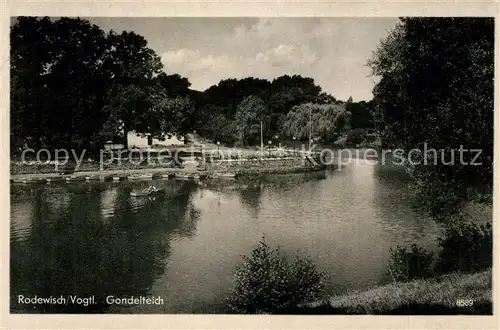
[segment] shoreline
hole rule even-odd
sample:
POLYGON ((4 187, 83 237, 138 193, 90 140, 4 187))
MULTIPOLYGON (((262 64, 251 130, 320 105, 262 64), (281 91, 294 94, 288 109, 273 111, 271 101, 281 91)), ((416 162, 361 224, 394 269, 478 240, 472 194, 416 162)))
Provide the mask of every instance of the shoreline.
POLYGON ((48 180, 69 181, 99 180, 103 181, 118 180, 146 180, 177 177, 181 178, 198 179, 217 179, 221 177, 234 178, 245 176, 254 176, 278 174, 292 174, 314 172, 324 170, 325 166, 297 165, 282 166, 282 164, 273 164, 269 161, 265 163, 261 163, 259 167, 250 168, 234 163, 227 167, 215 165, 209 166, 204 170, 200 170, 193 164, 188 164, 183 168, 154 167, 150 168, 124 169, 119 169, 80 171, 75 172, 71 174, 61 174, 57 172, 10 174, 10 183, 43 183, 48 180), (271 164, 276 166, 268 166, 271 164))

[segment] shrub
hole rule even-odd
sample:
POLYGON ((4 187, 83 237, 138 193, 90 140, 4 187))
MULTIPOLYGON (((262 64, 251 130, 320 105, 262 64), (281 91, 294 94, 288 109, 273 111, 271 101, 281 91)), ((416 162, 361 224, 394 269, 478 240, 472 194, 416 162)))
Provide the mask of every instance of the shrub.
POLYGON ((347 138, 346 136, 342 136, 333 142, 333 146, 336 148, 345 148, 347 145, 347 138))
POLYGON ((236 269, 232 292, 228 300, 229 307, 234 311, 240 313, 270 313, 309 301, 317 299, 324 285, 324 273, 318 272, 315 265, 308 257, 297 254, 291 259, 284 256, 280 253, 279 247, 274 249, 267 245, 264 237, 248 256, 244 256, 244 262, 236 269))
POLYGON ((351 146, 355 146, 355 145, 363 143, 365 140, 365 130, 363 129, 354 129, 349 131, 348 130, 346 137, 346 145, 351 146))
POLYGON ((392 277, 394 281, 400 281, 405 282, 420 278, 428 277, 432 275, 433 252, 429 252, 413 243, 409 251, 407 247, 397 246, 395 250, 391 248, 391 261, 388 267, 387 273, 392 277))
POLYGON ((479 225, 459 219, 458 221, 449 223, 446 228, 444 235, 439 238, 439 244, 442 248, 436 266, 436 272, 443 273, 454 271, 473 272, 488 268, 492 266, 493 240, 492 226, 489 222, 485 225, 479 225))

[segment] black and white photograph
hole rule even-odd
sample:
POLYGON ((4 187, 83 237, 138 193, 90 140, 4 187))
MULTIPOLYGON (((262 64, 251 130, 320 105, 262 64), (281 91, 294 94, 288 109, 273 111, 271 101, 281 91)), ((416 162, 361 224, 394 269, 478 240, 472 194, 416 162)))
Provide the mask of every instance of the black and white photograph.
POLYGON ((283 315, 493 315, 493 192, 495 17, 428 17, 418 16, 362 17, 153 17, 10 16, 10 108, 10 182, 9 281, 9 314, 220 314, 283 315))

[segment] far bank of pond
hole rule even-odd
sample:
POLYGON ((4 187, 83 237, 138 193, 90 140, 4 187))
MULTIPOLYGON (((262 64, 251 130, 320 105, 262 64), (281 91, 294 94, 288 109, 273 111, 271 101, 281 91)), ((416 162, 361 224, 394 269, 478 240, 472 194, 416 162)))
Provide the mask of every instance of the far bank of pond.
POLYGON ((230 177, 264 175, 304 173, 325 170, 324 166, 302 158, 282 158, 246 159, 222 160, 201 165, 194 161, 186 162, 181 168, 164 166, 154 164, 142 165, 131 164, 125 161, 119 164, 111 164, 99 169, 99 164, 84 164, 71 173, 60 173, 55 165, 17 164, 11 164, 11 181, 19 183, 36 182, 40 183, 48 179, 71 179, 75 181, 81 180, 109 180, 116 178, 123 180, 128 178, 135 179, 158 179, 172 177, 179 177, 203 179, 217 178, 221 176, 230 177))

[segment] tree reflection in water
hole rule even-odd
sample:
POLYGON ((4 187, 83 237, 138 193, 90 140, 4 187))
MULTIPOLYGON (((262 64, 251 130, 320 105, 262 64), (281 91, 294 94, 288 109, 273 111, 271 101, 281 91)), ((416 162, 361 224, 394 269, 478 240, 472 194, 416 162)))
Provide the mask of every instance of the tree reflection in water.
POLYGON ((190 236, 194 234, 200 213, 193 207, 190 196, 195 186, 185 183, 169 189, 163 197, 134 206, 126 186, 118 188, 114 208, 114 215, 105 222, 101 210, 101 200, 103 191, 111 188, 109 184, 96 184, 96 189, 87 187, 70 191, 50 188, 43 186, 27 188, 28 192, 20 193, 18 189, 12 192, 19 199, 28 199, 33 205, 31 217, 31 233, 22 240, 13 232, 11 238, 11 311, 29 312, 74 313, 104 312, 109 310, 104 298, 109 295, 119 296, 148 295, 154 280, 163 274, 170 251, 170 239, 180 236, 190 236), (32 305, 18 304, 18 295, 45 297, 55 297, 73 295, 80 297, 95 296, 96 304, 91 306, 73 305, 32 305), (66 208, 60 208, 55 205, 53 196, 49 197, 51 192, 70 197, 66 208))

